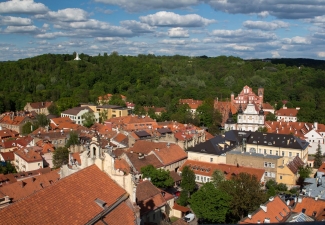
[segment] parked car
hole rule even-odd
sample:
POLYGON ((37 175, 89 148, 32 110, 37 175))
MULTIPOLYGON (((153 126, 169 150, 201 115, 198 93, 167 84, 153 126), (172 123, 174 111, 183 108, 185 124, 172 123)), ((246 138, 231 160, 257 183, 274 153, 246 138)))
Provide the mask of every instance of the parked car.
POLYGON ((195 219, 195 215, 192 213, 187 214, 185 217, 184 215, 184 219, 183 217, 184 221, 187 221, 185 222, 189 223, 195 219))

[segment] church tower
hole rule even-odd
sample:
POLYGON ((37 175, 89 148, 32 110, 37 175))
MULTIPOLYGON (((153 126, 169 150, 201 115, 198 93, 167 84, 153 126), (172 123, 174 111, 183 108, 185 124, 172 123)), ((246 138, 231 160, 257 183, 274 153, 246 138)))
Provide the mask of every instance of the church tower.
POLYGON ((265 88, 260 87, 259 89, 258 87, 258 93, 259 101, 260 105, 263 105, 264 89, 265 88))

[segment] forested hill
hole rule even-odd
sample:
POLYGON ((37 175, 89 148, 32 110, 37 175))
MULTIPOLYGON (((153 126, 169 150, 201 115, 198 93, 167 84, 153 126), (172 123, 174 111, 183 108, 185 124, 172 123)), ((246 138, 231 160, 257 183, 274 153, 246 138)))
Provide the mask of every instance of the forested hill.
POLYGON ((299 119, 304 121, 325 123, 325 71, 309 67, 288 66, 282 64, 258 61, 245 61, 241 58, 221 56, 212 58, 202 57, 195 58, 176 55, 169 56, 140 55, 136 56, 119 56, 116 52, 109 55, 91 57, 80 53, 81 61, 74 61, 74 55, 58 55, 48 54, 12 62, 0 62, 0 112, 21 110, 27 102, 48 100, 57 102, 61 110, 74 106, 81 102, 95 102, 98 96, 108 93, 119 93, 127 96, 128 100, 140 105, 153 106, 165 106, 171 110, 180 98, 204 99, 217 97, 225 100, 230 97, 231 92, 238 94, 245 85, 249 85, 256 92, 259 86, 265 87, 265 101, 272 103, 285 99, 289 101, 288 105, 293 107, 298 106, 302 108, 299 114, 299 119))
POLYGON ((264 60, 269 60, 274 64, 284 64, 287 66, 307 67, 312 67, 312 68, 325 70, 325 60, 319 60, 303 58, 274 58, 270 59, 266 59, 264 60))

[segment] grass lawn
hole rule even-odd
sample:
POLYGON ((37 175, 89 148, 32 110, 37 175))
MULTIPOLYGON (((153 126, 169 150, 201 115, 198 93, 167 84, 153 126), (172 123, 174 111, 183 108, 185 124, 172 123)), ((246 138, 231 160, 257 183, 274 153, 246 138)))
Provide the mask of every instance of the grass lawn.
POLYGON ((180 218, 174 217, 170 217, 170 222, 172 222, 172 223, 178 220, 180 218))

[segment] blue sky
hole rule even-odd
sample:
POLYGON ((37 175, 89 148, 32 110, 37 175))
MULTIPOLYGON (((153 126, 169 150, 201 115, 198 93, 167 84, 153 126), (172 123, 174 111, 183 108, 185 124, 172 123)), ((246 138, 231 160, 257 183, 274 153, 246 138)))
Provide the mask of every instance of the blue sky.
POLYGON ((153 54, 158 55, 173 55, 177 54, 191 56, 207 55, 212 57, 221 55, 236 56, 244 59, 257 58, 302 58, 325 59, 325 0, 187 0, 52 0, 13 0, 9 1, 0 1, 0 61, 15 60, 50 53, 56 54, 65 53, 71 54, 75 52, 96 55, 116 51, 121 55, 153 54))

